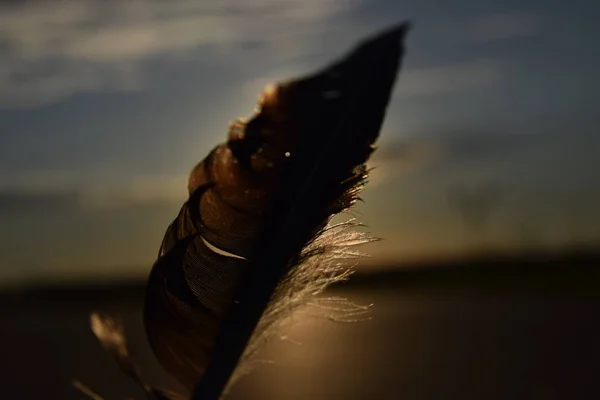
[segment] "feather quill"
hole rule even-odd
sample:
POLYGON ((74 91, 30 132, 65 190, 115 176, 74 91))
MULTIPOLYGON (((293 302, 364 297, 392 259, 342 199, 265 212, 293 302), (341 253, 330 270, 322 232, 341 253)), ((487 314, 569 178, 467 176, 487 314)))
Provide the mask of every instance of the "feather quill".
MULTIPOLYGON (((343 261, 359 256, 351 247, 373 240, 367 235, 353 230, 359 224, 352 220, 336 225, 330 225, 330 218, 354 205, 367 178, 366 161, 374 150, 404 51, 403 42, 409 26, 405 23, 367 39, 341 60, 309 76, 268 86, 262 94, 254 114, 231 124, 227 141, 217 147, 191 171, 188 183, 189 198, 167 230, 148 280, 144 311, 144 321, 148 340, 160 364, 190 391, 192 399, 215 400, 222 396, 227 385, 239 377, 251 363, 259 345, 273 333, 272 327, 291 311, 302 305, 310 304, 334 311, 341 318, 352 318, 366 310, 336 298, 315 299, 329 284, 346 279, 351 272, 343 261)), ((150 396, 169 399, 169 393, 144 384, 128 352, 122 330, 111 318, 94 316, 94 331, 127 375, 140 382, 150 396)))

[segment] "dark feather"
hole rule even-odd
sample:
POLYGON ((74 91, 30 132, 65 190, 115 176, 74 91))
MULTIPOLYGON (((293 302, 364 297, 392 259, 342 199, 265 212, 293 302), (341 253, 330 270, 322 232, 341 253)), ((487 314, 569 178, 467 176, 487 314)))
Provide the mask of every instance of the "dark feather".
POLYGON ((318 294, 328 283, 347 277, 346 270, 322 258, 325 253, 332 259, 352 256, 345 247, 369 240, 360 234, 344 234, 340 231, 353 223, 325 228, 332 216, 353 206, 367 177, 365 163, 374 149, 403 55, 403 41, 409 25, 402 24, 369 39, 340 61, 310 76, 269 86, 263 93, 253 117, 232 123, 227 142, 218 146, 192 170, 188 181, 189 198, 167 231, 148 281, 144 313, 145 327, 150 344, 161 365, 193 393, 193 399, 219 399, 241 357, 254 350, 247 345, 253 334, 258 336, 272 321, 260 322, 265 310, 271 318, 280 315, 282 298, 291 305, 305 286, 318 294))

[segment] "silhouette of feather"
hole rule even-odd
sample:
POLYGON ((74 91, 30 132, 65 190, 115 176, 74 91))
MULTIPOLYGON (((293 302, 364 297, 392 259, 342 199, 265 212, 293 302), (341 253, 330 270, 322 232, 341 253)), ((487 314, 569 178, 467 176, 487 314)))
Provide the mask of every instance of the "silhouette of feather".
MULTIPOLYGON (((228 384, 244 373, 245 367, 234 371, 240 360, 248 365, 260 344, 273 333, 271 328, 287 314, 301 305, 312 304, 341 313, 345 319, 364 312, 364 307, 355 306, 336 298, 313 300, 330 284, 347 278, 350 271, 341 260, 359 256, 351 247, 373 240, 367 235, 351 229, 358 225, 354 220, 330 226, 331 217, 354 205, 367 178, 366 161, 374 150, 403 54, 403 41, 409 25, 401 24, 366 40, 340 61, 310 76, 268 86, 263 92, 253 116, 231 123, 227 142, 218 146, 192 170, 188 183, 189 198, 167 230, 148 280, 144 311, 144 321, 148 340, 160 364, 190 391, 194 399, 219 399, 228 384)), ((128 353, 102 335, 95 334, 116 357, 124 371, 147 388, 130 362, 128 353)))

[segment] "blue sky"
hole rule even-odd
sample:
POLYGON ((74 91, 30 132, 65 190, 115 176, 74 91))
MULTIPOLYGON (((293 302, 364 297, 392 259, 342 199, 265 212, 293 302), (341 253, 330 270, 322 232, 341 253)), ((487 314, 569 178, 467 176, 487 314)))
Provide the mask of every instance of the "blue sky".
POLYGON ((597 105, 600 99, 597 5, 592 1, 499 1, 293 0, 215 1, 146 1, 116 2, 85 1, 1 3, 0 8, 0 246, 0 277, 16 282, 49 277, 145 274, 154 258, 164 230, 185 197, 186 176, 190 168, 224 137, 229 120, 251 113, 258 93, 267 82, 307 73, 341 55, 361 37, 402 19, 411 19, 415 26, 408 40, 408 53, 381 136, 381 149, 372 162, 379 167, 359 211, 373 233, 386 239, 365 249, 376 256, 364 265, 376 265, 393 260, 460 252, 473 244, 455 206, 446 199, 454 187, 500 192, 486 227, 485 242, 496 248, 514 248, 525 231, 546 247, 566 246, 574 240, 597 240, 600 235, 590 222, 598 215, 600 167, 593 150, 599 146, 597 105))

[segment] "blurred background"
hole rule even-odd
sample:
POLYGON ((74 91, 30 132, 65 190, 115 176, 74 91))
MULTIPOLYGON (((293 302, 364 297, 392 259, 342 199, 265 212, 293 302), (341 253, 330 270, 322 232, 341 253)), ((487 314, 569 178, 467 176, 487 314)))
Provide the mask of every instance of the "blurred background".
POLYGON ((80 379, 106 399, 143 398, 104 353, 88 328, 88 313, 98 309, 121 315, 150 377, 171 385, 147 350, 140 314, 143 287, 166 228, 186 198, 187 173, 225 136, 231 119, 251 114, 259 91, 269 82, 308 73, 341 55, 364 36, 406 18, 414 22, 404 63, 371 166, 376 167, 355 214, 380 241, 361 248, 372 256, 359 261, 354 278, 332 292, 372 307, 370 321, 341 325, 299 314, 284 334, 293 339, 268 345, 264 357, 273 361, 239 382, 230 395, 234 399, 592 399, 600 395, 595 376, 600 369, 600 275, 597 270, 600 253, 600 112, 598 5, 594 1, 516 0, 393 1, 389 0, 87 1, 0 1, 0 318, 1 373, 5 398, 85 398, 71 386, 71 379, 80 379))

